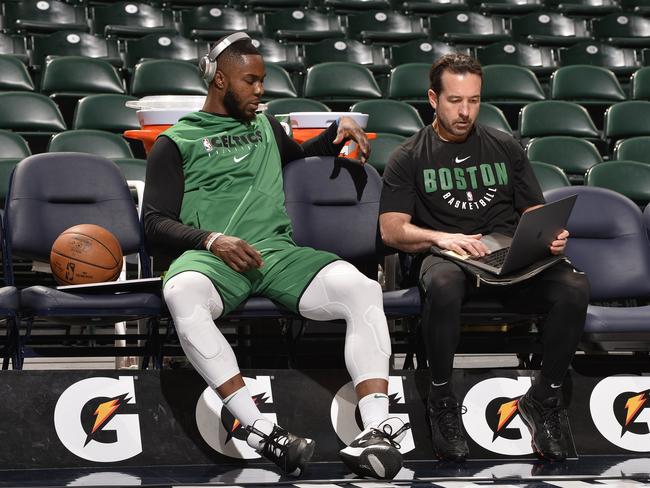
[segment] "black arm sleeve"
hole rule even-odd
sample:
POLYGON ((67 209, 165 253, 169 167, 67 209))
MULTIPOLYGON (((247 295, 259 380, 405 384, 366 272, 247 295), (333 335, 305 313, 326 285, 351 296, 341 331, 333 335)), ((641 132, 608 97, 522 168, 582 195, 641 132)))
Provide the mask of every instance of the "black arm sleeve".
POLYGON ((153 253, 161 253, 176 256, 187 250, 203 248, 202 243, 210 232, 182 224, 179 219, 184 191, 184 180, 182 159, 176 144, 166 136, 161 136, 156 141, 148 157, 143 202, 143 214, 145 233, 148 249, 153 253))
POLYGON ((277 143, 281 158, 282 166, 291 161, 311 156, 338 156, 346 141, 335 145, 330 142, 335 139, 338 128, 337 122, 332 123, 329 127, 316 137, 306 141, 301 145, 289 137, 275 117, 266 115, 270 123, 277 143))

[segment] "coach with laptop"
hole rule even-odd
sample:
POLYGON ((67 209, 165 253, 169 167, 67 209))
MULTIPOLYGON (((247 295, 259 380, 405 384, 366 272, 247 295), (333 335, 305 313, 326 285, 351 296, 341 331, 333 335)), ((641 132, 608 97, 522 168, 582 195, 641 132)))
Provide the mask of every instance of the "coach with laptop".
MULTIPOLYGON (((491 254, 482 237, 494 233, 512 236, 523 213, 544 205, 544 198, 521 144, 507 134, 475 122, 479 112, 482 77, 481 65, 474 59, 463 54, 449 54, 436 61, 430 69, 429 100, 436 112, 436 119, 395 150, 385 171, 380 210, 381 235, 385 243, 413 255, 423 297, 422 332, 426 345, 431 376, 427 409, 436 457, 446 460, 463 461, 468 455, 468 447, 461 423, 461 406, 454 395, 451 383, 453 360, 460 336, 460 316, 462 304, 471 296, 497 296, 514 310, 544 313, 546 318, 541 325, 544 351, 542 368, 533 381, 533 386, 518 402, 520 415, 531 431, 535 450, 545 459, 560 460, 567 458, 569 439, 565 410, 561 397, 561 386, 583 330, 589 295, 587 277, 563 260, 518 283, 496 286, 478 282, 464 264, 431 251, 432 246, 461 256, 484 257, 491 254)), ((561 230, 548 244, 548 255, 563 255, 568 237, 567 230, 561 230)))

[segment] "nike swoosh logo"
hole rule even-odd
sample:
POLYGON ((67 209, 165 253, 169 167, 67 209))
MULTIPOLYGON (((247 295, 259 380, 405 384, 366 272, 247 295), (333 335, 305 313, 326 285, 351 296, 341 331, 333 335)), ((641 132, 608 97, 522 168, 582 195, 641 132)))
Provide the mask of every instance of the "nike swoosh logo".
POLYGON ((247 154, 239 158, 238 157, 234 157, 234 162, 237 163, 239 162, 248 156, 251 153, 247 153, 247 154))
POLYGON ((455 159, 455 163, 457 163, 457 164, 462 162, 470 158, 472 156, 468 156, 462 159, 459 159, 457 156, 455 159))

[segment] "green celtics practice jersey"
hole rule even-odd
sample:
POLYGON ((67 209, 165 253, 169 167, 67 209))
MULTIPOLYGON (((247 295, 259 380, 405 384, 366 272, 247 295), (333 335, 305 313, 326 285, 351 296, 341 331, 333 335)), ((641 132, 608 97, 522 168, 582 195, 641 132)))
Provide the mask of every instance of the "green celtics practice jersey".
POLYGON ((175 125, 163 133, 175 143, 183 160, 184 194, 179 218, 182 223, 200 229, 222 232, 245 240, 259 249, 275 247, 274 243, 291 241, 291 224, 285 209, 281 159, 270 122, 266 116, 260 114, 248 124, 226 116, 217 116, 202 112, 195 112, 184 117, 175 125))

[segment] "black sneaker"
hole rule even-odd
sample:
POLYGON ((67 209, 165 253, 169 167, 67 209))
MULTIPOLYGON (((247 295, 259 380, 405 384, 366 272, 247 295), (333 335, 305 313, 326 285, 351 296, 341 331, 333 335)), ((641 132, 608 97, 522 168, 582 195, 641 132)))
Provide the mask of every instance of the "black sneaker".
POLYGON ((281 427, 261 418, 251 426, 244 427, 249 434, 247 443, 267 459, 273 462, 286 474, 292 476, 299 476, 305 471, 305 466, 312 457, 316 443, 311 439, 303 438, 293 435, 281 427))
POLYGON ((430 396, 428 401, 427 410, 432 439, 432 443, 435 455, 441 460, 448 461, 463 462, 469 454, 468 444, 462 429, 461 420, 462 408, 454 397, 450 396, 435 400, 430 396))
POLYGON ((566 411, 562 405, 560 397, 551 397, 541 402, 534 398, 530 390, 518 401, 518 408, 521 416, 531 433, 532 439, 532 447, 542 458, 555 461, 565 460, 568 455, 568 428, 564 428, 564 422, 568 426, 566 411))
POLYGON ((342 460, 351 471, 360 476, 386 480, 393 479, 402 467, 402 455, 399 450, 399 443, 403 438, 406 432, 410 427, 410 423, 403 423, 399 418, 393 417, 383 422, 376 428, 368 428, 363 431, 345 448, 341 450, 339 454, 342 460))

